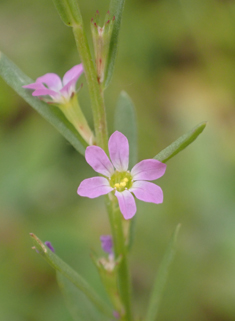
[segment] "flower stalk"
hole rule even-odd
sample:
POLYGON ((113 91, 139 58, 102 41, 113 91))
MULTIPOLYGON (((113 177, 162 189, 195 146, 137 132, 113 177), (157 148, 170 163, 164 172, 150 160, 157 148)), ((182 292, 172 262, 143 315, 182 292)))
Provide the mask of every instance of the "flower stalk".
POLYGON ((131 298, 131 287, 129 270, 128 265, 128 249, 125 244, 125 240, 122 221, 123 219, 118 206, 117 198, 111 193, 105 197, 111 228, 112 235, 114 244, 114 250, 115 258, 121 258, 120 263, 118 269, 118 285, 121 297, 125 310, 123 315, 121 315, 121 321, 132 321, 131 298))

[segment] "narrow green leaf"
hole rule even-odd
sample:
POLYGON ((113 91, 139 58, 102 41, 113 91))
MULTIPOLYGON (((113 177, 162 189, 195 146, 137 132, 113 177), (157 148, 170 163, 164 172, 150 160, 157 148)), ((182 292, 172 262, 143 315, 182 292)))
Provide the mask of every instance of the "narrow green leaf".
POLYGON ((58 271, 56 271, 57 281, 62 292, 65 298, 66 303, 69 310, 72 316, 74 321, 107 321, 111 319, 102 315, 95 309, 93 305, 87 298, 77 287, 58 271))
POLYGON ((55 6, 62 20, 67 26, 71 26, 75 24, 80 24, 82 20, 80 11, 77 0, 53 0, 55 6))
POLYGON ((207 122, 202 122, 190 131, 179 138, 174 142, 159 153, 153 158, 156 159, 164 163, 184 149, 196 139, 202 132, 206 126, 207 122))
POLYGON ((22 86, 29 84, 34 82, 27 76, 12 62, 4 55, 0 51, 0 74, 7 84, 11 87, 27 102, 43 117, 59 131, 73 146, 77 151, 84 155, 87 144, 75 129, 71 123, 67 120, 59 109, 44 102, 40 101, 37 97, 33 97, 29 90, 22 88, 22 86))
POLYGON ((119 131, 121 132, 128 138, 130 151, 129 164, 129 168, 132 168, 137 162, 137 133, 136 114, 134 105, 131 99, 128 94, 124 91, 122 91, 120 95, 118 100, 116 109, 115 114, 114 128, 119 131))
POLYGON ((147 311, 147 315, 145 321, 156 321, 159 309, 160 302, 163 292, 167 279, 170 266, 174 258, 176 250, 175 248, 177 236, 179 231, 180 225, 181 224, 178 224, 172 237, 165 254, 158 270, 158 272, 155 281, 153 285, 152 293, 150 297, 150 300, 149 305, 147 311))
POLYGON ((86 297, 94 306, 99 311, 104 315, 108 317, 112 317, 112 311, 111 307, 106 304, 95 292, 89 284, 76 272, 68 265, 55 254, 45 246, 41 240, 36 237, 32 232, 30 235, 34 241, 35 247, 44 258, 53 268, 61 273, 65 277, 73 283, 86 297))
POLYGON ((110 12, 111 16, 115 16, 115 19, 112 33, 110 43, 109 51, 107 61, 107 67, 105 73, 105 89, 109 84, 113 73, 116 56, 117 50, 119 32, 121 24, 123 10, 125 2, 125 0, 111 0, 110 5, 110 12))

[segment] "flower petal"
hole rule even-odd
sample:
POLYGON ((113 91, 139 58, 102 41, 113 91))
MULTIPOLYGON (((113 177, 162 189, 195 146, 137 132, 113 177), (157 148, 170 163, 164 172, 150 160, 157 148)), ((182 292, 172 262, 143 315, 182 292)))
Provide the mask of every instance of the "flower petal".
POLYGON ((127 171, 129 162, 129 146, 128 139, 121 132, 117 131, 115 131, 110 137, 108 144, 110 156, 112 162, 115 167, 118 171, 127 171))
POLYGON ((39 89, 46 89, 46 87, 41 83, 33 83, 28 85, 22 86, 24 88, 36 90, 39 89))
POLYGON ((69 82, 74 81, 76 82, 78 78, 79 78, 83 71, 83 65, 81 64, 77 64, 79 65, 76 65, 66 72, 63 78, 63 87, 67 85, 69 82))
POLYGON ((48 73, 36 79, 36 83, 46 84, 48 88, 52 90, 59 91, 62 87, 62 83, 60 78, 57 74, 53 73, 48 73))
POLYGON ((149 202, 158 204, 163 202, 163 192, 161 188, 157 185, 153 183, 144 181, 136 181, 135 183, 134 181, 132 188, 128 191, 133 192, 137 199, 147 202, 149 202))
POLYGON ((132 175, 134 180, 154 180, 159 178, 164 175, 166 168, 166 164, 160 162, 160 161, 153 159, 147 159, 138 163, 133 167, 131 171, 131 175, 132 175))
POLYGON ((71 97, 72 93, 76 91, 76 83, 78 79, 82 73, 83 72, 83 68, 82 64, 74 66, 72 69, 71 69, 64 75, 63 82, 64 86, 63 87, 60 91, 63 96, 67 99, 68 99, 71 97))
POLYGON ((121 212, 126 220, 129 219, 130 219, 135 215, 136 211, 136 205, 135 200, 133 196, 129 191, 130 190, 126 190, 122 192, 115 191, 115 196, 117 197, 120 209, 121 212))
POLYGON ((113 166, 103 149, 97 146, 88 146, 86 149, 85 154, 85 158, 88 164, 97 172, 108 177, 110 177, 112 175, 114 171, 113 166))
POLYGON ((78 188, 77 193, 79 195, 84 197, 93 198, 99 197, 99 196, 107 194, 113 190, 113 189, 109 184, 108 180, 106 178, 102 177, 92 177, 94 178, 89 178, 82 181, 78 188))
POLYGON ((46 89, 41 89, 35 90, 32 94, 32 96, 45 96, 49 95, 50 96, 55 100, 59 100, 61 96, 56 92, 52 90, 45 88, 46 89))

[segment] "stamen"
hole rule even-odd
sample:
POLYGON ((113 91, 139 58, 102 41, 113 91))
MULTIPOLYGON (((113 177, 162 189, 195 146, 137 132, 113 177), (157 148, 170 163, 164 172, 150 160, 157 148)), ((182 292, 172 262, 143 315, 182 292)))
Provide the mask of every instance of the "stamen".
POLYGON ((113 187, 119 188, 121 186, 119 185, 121 184, 117 183, 113 185, 115 186, 113 187))
POLYGON ((128 182, 128 178, 124 178, 123 181, 127 183, 128 182))
POLYGON ((123 182, 123 180, 120 184, 120 186, 125 187, 126 186, 126 182, 123 182))

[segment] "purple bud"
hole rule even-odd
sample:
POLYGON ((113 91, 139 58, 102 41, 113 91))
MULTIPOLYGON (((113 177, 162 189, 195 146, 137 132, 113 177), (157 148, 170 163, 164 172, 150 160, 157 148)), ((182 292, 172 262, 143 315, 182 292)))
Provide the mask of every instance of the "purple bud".
POLYGON ((113 316, 117 319, 121 318, 120 317, 119 313, 117 311, 113 311, 113 316))
POLYGON ((113 254, 113 245, 112 236, 110 235, 102 235, 100 238, 102 248, 105 252, 109 254, 113 254))
POLYGON ((52 252, 56 252, 55 251, 52 245, 49 241, 46 241, 45 244, 52 252))

